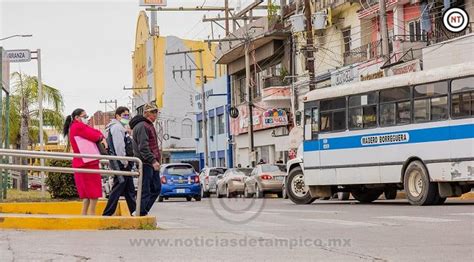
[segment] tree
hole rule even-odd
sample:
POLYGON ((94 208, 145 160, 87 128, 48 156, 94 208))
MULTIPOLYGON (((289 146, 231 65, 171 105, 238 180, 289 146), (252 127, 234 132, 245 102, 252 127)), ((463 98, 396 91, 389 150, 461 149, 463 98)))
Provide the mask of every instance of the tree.
MULTIPOLYGON (((10 96, 10 109, 9 126, 11 144, 22 150, 27 150, 29 146, 39 143, 39 103, 38 98, 39 90, 37 77, 15 72, 12 76, 13 85, 12 92, 10 96)), ((63 111, 64 107, 63 98, 61 92, 57 89, 43 83, 43 120, 44 126, 48 126, 60 131, 62 128, 64 121, 63 111)), ((22 171, 20 185, 22 191, 28 191, 28 177, 26 171, 22 171)), ((23 166, 27 164, 27 159, 23 158, 22 162, 23 166)), ((6 119, 1 120, 6 122, 6 119)))

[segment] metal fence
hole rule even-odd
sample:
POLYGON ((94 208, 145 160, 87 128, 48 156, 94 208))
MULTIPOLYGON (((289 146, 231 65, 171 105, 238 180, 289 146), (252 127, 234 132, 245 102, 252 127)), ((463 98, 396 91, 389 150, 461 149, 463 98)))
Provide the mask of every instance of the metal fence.
POLYGON ((96 174, 98 173, 104 176, 122 175, 123 176, 138 176, 138 181, 136 213, 139 217, 140 213, 142 192, 143 170, 143 163, 139 158, 133 157, 128 157, 104 155, 78 154, 72 153, 51 152, 39 151, 22 150, 4 149, 0 149, 0 156, 14 157, 27 158, 53 159, 58 160, 71 160, 74 158, 83 158, 96 159, 103 163, 107 163, 111 160, 121 160, 135 162, 138 166, 137 171, 125 171, 102 169, 89 169, 81 168, 63 167, 26 165, 20 165, 9 163, 0 163, 0 170, 16 170, 21 171, 21 170, 45 172, 54 172, 72 174, 76 172, 88 174, 96 174))

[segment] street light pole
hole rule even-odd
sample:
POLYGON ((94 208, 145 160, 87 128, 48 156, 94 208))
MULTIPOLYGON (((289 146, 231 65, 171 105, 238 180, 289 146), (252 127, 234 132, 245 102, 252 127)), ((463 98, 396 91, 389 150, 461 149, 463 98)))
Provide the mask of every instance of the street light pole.
POLYGON ((11 38, 18 37, 32 37, 32 36, 31 34, 25 35, 18 34, 10 36, 3 38, 1 38, 0 41, 6 40, 11 38))
MULTIPOLYGON (((39 90, 38 95, 38 100, 39 108, 38 106, 39 114, 39 135, 40 151, 44 151, 44 144, 43 123, 43 86, 42 82, 41 63, 41 49, 37 49, 37 54, 38 76, 38 86, 39 90)), ((44 197, 45 189, 45 174, 42 170, 41 175, 41 190, 44 197)), ((44 160, 43 157, 40 161, 41 166, 44 166, 44 160)))

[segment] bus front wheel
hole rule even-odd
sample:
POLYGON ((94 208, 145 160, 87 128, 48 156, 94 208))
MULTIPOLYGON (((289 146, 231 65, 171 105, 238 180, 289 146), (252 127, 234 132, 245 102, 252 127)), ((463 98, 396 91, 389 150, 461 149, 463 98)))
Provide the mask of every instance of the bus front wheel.
POLYGON ((286 188, 286 192, 291 201, 297 204, 310 204, 316 200, 316 198, 312 197, 309 188, 306 184, 305 186, 304 175, 302 171, 298 166, 297 168, 292 169, 289 173, 287 180, 286 188))
POLYGON ((424 164, 420 161, 417 160, 410 163, 407 168, 405 172, 404 179, 404 189, 406 193, 407 198, 410 204, 419 206, 424 205, 429 205, 433 204, 442 203, 438 193, 438 187, 437 183, 431 182, 429 176, 428 172, 424 164))

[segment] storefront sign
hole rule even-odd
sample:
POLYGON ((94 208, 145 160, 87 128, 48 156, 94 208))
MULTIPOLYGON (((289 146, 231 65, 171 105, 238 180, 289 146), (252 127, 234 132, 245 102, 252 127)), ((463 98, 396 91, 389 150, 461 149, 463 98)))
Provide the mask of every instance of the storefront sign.
POLYGON ((158 6, 162 7, 167 6, 167 0, 140 0, 139 2, 139 6, 158 6))
POLYGON ((359 81, 358 76, 358 68, 355 66, 348 66, 350 67, 345 67, 335 71, 331 73, 331 86, 335 86, 349 83, 359 81))
POLYGON ((389 75, 398 75, 407 73, 411 72, 415 72, 420 71, 421 67, 420 66, 420 61, 418 60, 414 60, 402 64, 391 67, 389 71, 389 75))
POLYGON ((265 111, 263 115, 264 121, 263 125, 266 127, 285 125, 289 124, 288 123, 288 118, 285 110, 280 109, 272 109, 265 111))
POLYGON ((378 71, 378 72, 370 74, 362 75, 360 77, 360 81, 364 81, 376 79, 384 77, 384 75, 383 71, 378 71))

